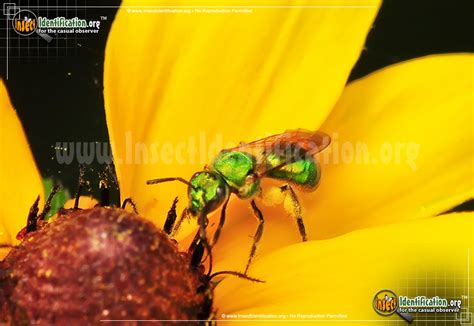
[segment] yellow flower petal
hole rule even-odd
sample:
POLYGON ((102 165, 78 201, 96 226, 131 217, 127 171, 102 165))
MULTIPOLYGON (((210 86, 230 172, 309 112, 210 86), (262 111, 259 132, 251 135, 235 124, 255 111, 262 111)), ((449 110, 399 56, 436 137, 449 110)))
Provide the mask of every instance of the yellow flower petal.
POLYGON ((329 132, 338 134, 336 141, 341 148, 347 142, 357 146, 357 141, 366 145, 374 162, 357 162, 355 156, 353 162, 346 164, 341 156, 338 163, 329 161, 324 167, 323 182, 316 193, 314 205, 307 205, 317 217, 310 221, 313 238, 325 238, 355 229, 393 222, 409 218, 421 218, 436 215, 458 205, 474 196, 472 173, 474 164, 473 119, 474 55, 437 55, 414 60, 387 68, 352 84, 345 90, 335 109, 322 127, 329 132))
MULTIPOLYGON (((357 231, 332 239, 313 241, 290 246, 263 257, 253 266, 251 275, 266 281, 264 285, 230 277, 217 286, 215 294, 215 305, 219 309, 217 315, 237 313, 244 314, 334 314, 346 314, 346 318, 333 318, 349 320, 388 320, 380 316, 372 309, 372 300, 376 292, 383 289, 390 289, 399 295, 415 295, 413 290, 406 290, 407 286, 416 287, 409 282, 418 276, 418 295, 446 295, 444 287, 438 287, 436 294, 431 287, 436 286, 424 277, 434 277, 436 273, 447 276, 442 279, 450 286, 457 286, 457 294, 452 296, 470 295, 464 291, 466 278, 473 268, 467 264, 473 259, 474 231, 474 213, 458 213, 426 219, 400 223, 357 231)), ((389 318, 395 319, 400 318, 395 315, 389 318)), ((474 292, 471 286, 470 297, 474 292)))
MULTIPOLYGON (((124 1, 117 15, 108 40, 105 63, 104 88, 106 115, 123 196, 131 196, 137 201, 139 212, 162 222, 175 195, 185 202, 186 190, 183 185, 171 184, 150 187, 145 185, 147 179, 171 176, 190 177, 192 173, 203 168, 221 148, 297 127, 312 129, 318 128, 336 101, 352 67, 359 55, 367 33, 379 7, 379 1, 279 1, 255 3, 266 7, 252 9, 251 13, 214 13, 206 12, 178 13, 150 12, 131 1, 124 1), (146 159, 141 155, 147 150, 146 159), (320 5, 312 8, 303 6, 320 5)), ((222 7, 226 5, 248 5, 248 2, 194 1, 178 3, 185 5, 212 5, 222 7)), ((177 2, 154 2, 169 5, 177 2)))
POLYGON ((2 200, 2 205, 0 205, 0 243, 4 243, 13 244, 17 242, 15 238, 17 233, 25 226, 29 210, 36 198, 40 195, 41 201, 44 197, 43 188, 41 180, 21 124, 15 111, 12 106, 6 89, 2 81, 0 81, 0 178, 1 182, 0 187, 0 197, 2 200))
MULTIPOLYGON (((439 55, 414 60, 386 68, 349 85, 322 129, 335 136, 332 145, 319 156, 322 166, 322 176, 319 188, 313 193, 297 192, 302 204, 304 219, 310 239, 330 238, 352 230, 399 221, 404 219, 429 217, 443 212, 473 197, 473 181, 472 177, 473 155, 472 111, 473 107, 473 55, 439 55), (343 151, 355 146, 367 146, 371 158, 368 163, 343 151), (384 158, 384 150, 394 150, 391 159, 384 158)), ((228 209, 229 217, 215 252, 216 259, 224 257, 228 251, 233 253, 232 267, 241 269, 245 264, 251 245, 248 235, 253 235, 256 227, 251 211, 242 206, 249 203, 236 203, 228 209)), ((281 205, 262 209, 267 221, 259 250, 261 254, 301 240, 295 223, 281 205)))

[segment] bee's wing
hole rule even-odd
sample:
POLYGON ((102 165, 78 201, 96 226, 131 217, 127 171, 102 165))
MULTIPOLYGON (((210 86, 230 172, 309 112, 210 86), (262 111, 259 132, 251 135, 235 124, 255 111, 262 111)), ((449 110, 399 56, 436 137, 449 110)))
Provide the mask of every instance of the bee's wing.
POLYGON ((283 133, 270 136, 248 143, 242 143, 238 146, 227 150, 252 151, 257 148, 266 152, 270 152, 276 148, 281 148, 288 144, 296 144, 301 148, 310 154, 313 155, 325 149, 330 143, 331 139, 329 135, 321 131, 310 131, 302 129, 295 130, 289 130, 283 133))
POLYGON ((227 150, 230 151, 235 150, 247 152, 255 156, 257 161, 257 166, 256 171, 257 175, 262 176, 274 170, 293 162, 289 156, 286 161, 284 158, 278 166, 268 166, 267 161, 267 156, 277 151, 283 151, 295 145, 304 150, 309 155, 315 155, 327 147, 331 141, 330 136, 323 132, 319 131, 311 131, 300 129, 295 130, 290 130, 283 133, 270 136, 248 143, 242 143, 238 146, 227 150))

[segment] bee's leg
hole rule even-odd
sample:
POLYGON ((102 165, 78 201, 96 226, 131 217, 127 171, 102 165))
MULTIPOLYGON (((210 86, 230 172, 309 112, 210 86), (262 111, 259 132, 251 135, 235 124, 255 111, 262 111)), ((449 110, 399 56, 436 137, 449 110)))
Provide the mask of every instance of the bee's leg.
POLYGON ((207 226, 207 217, 205 212, 203 210, 199 216, 199 236, 201 241, 207 242, 206 228, 207 226))
POLYGON ((199 218, 199 229, 196 234, 188 249, 188 253, 191 257, 190 264, 193 267, 199 267, 202 261, 204 255, 204 251, 207 250, 209 257, 209 270, 208 275, 210 275, 212 268, 212 258, 211 247, 208 242, 205 231, 208 223, 208 219, 204 211, 199 218))
POLYGON ((201 263, 204 253, 204 249, 205 249, 200 240, 200 231, 198 230, 195 236, 188 249, 188 253, 191 257, 191 260, 190 265, 193 267, 198 267, 201 263))
MULTIPOLYGON (((191 257, 191 266, 193 267, 197 267, 201 264, 205 249, 207 248, 204 243, 206 242, 201 240, 201 229, 199 229, 195 235, 195 236, 188 249, 188 253, 191 257)), ((208 221, 206 217, 205 225, 207 228, 208 221)), ((210 246, 208 246, 208 252, 210 255, 210 246)))
POLYGON ((136 203, 129 197, 124 200, 121 206, 122 209, 124 209, 129 205, 131 206, 135 214, 139 215, 138 211, 136 207, 136 203))
POLYGON ((188 213, 189 214, 187 209, 184 209, 182 213, 176 223, 175 223, 170 235, 173 236, 178 232, 182 223, 185 217, 189 219, 188 213))
POLYGON ((166 234, 170 235, 172 231, 176 221, 177 216, 176 212, 176 208, 178 201, 178 197, 175 197, 175 198, 167 214, 167 217, 164 224, 163 229, 163 230, 166 234))
POLYGON ((214 234, 213 239, 211 246, 211 248, 214 247, 214 246, 217 242, 221 232, 221 230, 225 222, 226 214, 226 210, 228 202, 229 202, 230 196, 228 196, 228 197, 224 203, 222 208, 219 223, 214 234))
POLYGON ((264 220, 263 215, 259 208, 256 205, 255 201, 253 199, 251 202, 251 206, 255 216, 257 219, 259 223, 255 235, 254 235, 252 247, 244 273, 245 274, 247 274, 247 272, 252 261, 256 253, 257 246, 260 240, 263 233, 264 225, 264 220))
POLYGON ((301 213, 301 207, 295 192, 291 186, 289 185, 285 185, 280 188, 285 194, 290 196, 290 200, 292 201, 293 209, 293 215, 296 220, 301 237, 303 242, 307 241, 307 236, 306 231, 301 213))
POLYGON ((208 251, 209 259, 209 269, 207 274, 208 276, 211 274, 212 270, 212 264, 213 262, 211 248, 207 239, 206 231, 207 223, 208 225, 207 213, 206 211, 202 211, 199 217, 199 245, 202 245, 208 251))

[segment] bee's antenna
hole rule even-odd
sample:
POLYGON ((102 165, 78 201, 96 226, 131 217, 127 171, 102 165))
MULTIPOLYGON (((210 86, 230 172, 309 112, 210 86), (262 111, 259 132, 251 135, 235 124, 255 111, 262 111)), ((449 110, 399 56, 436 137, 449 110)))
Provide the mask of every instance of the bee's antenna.
POLYGON ((209 276, 209 281, 213 278, 220 275, 230 275, 235 276, 239 278, 245 279, 249 281, 261 283, 265 283, 265 281, 255 278, 247 276, 246 274, 234 271, 221 271, 214 273, 209 276))
POLYGON ((196 190, 196 188, 188 181, 183 178, 179 177, 169 177, 165 178, 162 178, 147 180, 146 184, 148 185, 155 184, 172 181, 178 181, 183 183, 196 190))

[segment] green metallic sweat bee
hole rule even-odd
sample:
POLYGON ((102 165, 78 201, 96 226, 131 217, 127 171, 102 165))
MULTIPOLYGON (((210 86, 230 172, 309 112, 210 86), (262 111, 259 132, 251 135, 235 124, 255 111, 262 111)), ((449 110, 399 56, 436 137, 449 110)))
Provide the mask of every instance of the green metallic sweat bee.
POLYGON ((199 237, 207 243, 205 228, 207 221, 207 214, 222 206, 220 222, 214 234, 212 246, 216 243, 225 221, 225 213, 229 198, 233 194, 242 199, 249 199, 253 211, 259 223, 256 231, 245 271, 246 274, 254 256, 264 228, 264 218, 254 199, 261 191, 260 182, 262 178, 269 178, 276 179, 286 182, 280 188, 285 195, 289 195, 293 206, 293 215, 296 220, 302 241, 306 241, 307 237, 298 199, 292 185, 307 191, 314 191, 320 180, 320 170, 314 155, 327 147, 330 142, 330 137, 323 132, 298 129, 271 136, 249 143, 241 143, 238 147, 222 150, 216 157, 210 167, 206 167, 204 171, 196 172, 189 181, 179 177, 164 178, 148 180, 146 184, 153 184, 170 181, 179 181, 188 185, 188 191, 189 203, 175 226, 174 232, 176 232, 183 218, 190 215, 195 218, 199 217, 200 230, 199 237))

